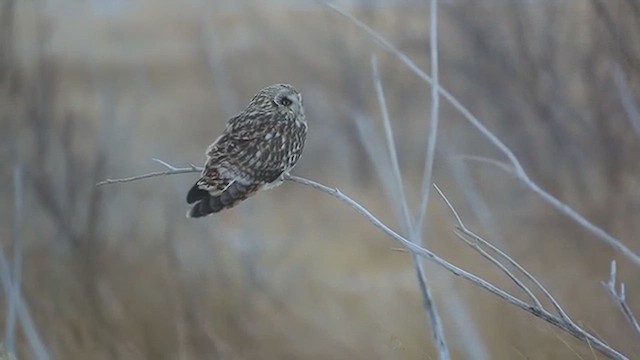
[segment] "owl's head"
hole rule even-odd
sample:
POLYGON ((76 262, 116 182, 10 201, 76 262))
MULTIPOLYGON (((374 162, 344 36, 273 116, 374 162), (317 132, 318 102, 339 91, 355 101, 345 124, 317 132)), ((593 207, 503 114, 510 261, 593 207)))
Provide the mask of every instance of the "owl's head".
POLYGON ((280 113, 287 116, 291 116, 296 119, 304 119, 304 109, 301 94, 292 86, 288 84, 274 84, 264 88, 257 93, 250 102, 249 107, 257 107, 264 111, 280 113))

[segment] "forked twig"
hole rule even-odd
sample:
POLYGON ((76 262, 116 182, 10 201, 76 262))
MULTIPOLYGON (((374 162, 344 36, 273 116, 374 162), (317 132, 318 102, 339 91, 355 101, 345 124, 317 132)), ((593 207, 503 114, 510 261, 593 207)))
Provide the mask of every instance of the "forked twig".
POLYGON ((95 186, 101 186, 109 184, 120 183, 124 183, 151 178, 154 177, 169 175, 201 172, 203 169, 192 164, 188 167, 184 168, 178 168, 171 165, 159 159, 154 158, 152 160, 157 162, 166 167, 168 170, 149 173, 141 175, 124 178, 114 179, 108 179, 98 182, 95 186))
MULTIPOLYGON (((466 239, 463 240, 480 252, 484 257, 488 256, 489 261, 501 263, 497 259, 485 252, 479 245, 484 245, 496 253, 523 274, 527 279, 535 284, 544 294, 552 304, 560 316, 567 321, 574 323, 555 299, 545 287, 538 280, 516 261, 504 252, 492 244, 470 230, 466 226, 457 212, 451 203, 438 186, 434 183, 434 187, 452 213, 457 222, 456 229, 461 233, 476 241, 472 243, 466 239)), ((531 294, 529 289, 518 280, 516 284, 524 290, 529 296, 534 298, 534 304, 538 298, 531 294)), ((506 270, 510 278, 515 275, 506 270)), ((538 300, 537 306, 543 308, 538 300)))
POLYGON ((615 259, 611 263, 610 278, 606 283, 602 282, 611 297, 616 303, 628 321, 636 332, 640 335, 640 324, 626 301, 626 297, 625 284, 620 281, 619 290, 616 289, 617 281, 617 265, 615 259))

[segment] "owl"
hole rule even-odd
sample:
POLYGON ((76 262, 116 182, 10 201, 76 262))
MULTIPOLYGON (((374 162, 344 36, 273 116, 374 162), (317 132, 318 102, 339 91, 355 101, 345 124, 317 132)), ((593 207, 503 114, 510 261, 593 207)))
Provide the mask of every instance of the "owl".
POLYGON ((300 157, 306 140, 307 128, 301 94, 289 84, 273 84, 259 91, 250 101, 243 111, 229 120, 224 133, 211 144, 206 153, 207 159, 200 178, 189 191, 186 199, 188 204, 193 204, 186 217, 198 218, 206 216, 234 206, 262 189, 272 188, 282 183, 283 175, 287 174, 296 164, 300 157))

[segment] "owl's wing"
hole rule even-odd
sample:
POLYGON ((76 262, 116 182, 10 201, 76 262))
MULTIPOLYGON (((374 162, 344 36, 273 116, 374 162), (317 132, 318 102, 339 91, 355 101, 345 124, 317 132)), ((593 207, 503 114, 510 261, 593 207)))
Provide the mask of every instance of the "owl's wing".
POLYGON ((272 182, 279 177, 283 170, 279 169, 271 169, 266 165, 269 158, 266 134, 271 126, 269 119, 259 119, 261 123, 245 122, 242 127, 236 127, 229 125, 223 134, 207 149, 207 161, 200 178, 187 194, 187 202, 191 204, 195 203, 188 216, 199 217, 229 207, 251 195, 266 183, 272 182))
POLYGON ((267 134, 275 129, 277 121, 272 114, 269 118, 266 114, 252 113, 247 113, 235 117, 230 120, 224 133, 210 145, 207 151, 207 160, 201 177, 197 184, 198 188, 213 194, 224 191, 232 181, 238 181, 247 185, 254 182, 268 181, 274 176, 279 176, 281 171, 277 174, 269 168, 267 163, 269 147, 267 134))

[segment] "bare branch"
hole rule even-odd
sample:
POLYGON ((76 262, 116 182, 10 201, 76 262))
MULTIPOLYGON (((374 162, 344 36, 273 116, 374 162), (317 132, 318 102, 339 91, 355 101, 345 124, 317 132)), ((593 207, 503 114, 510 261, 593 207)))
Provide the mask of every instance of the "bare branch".
POLYGON ((543 308, 543 306, 539 300, 527 286, 518 279, 516 275, 512 273, 509 269, 493 256, 485 251, 478 242, 473 242, 466 238, 464 233, 455 229, 454 234, 468 245, 478 252, 478 253, 497 267, 506 275, 522 290, 523 290, 536 307, 543 308))
MULTIPOLYGON (((640 267, 640 256, 619 240, 591 222, 575 210, 547 192, 530 178, 513 152, 494 133, 489 130, 464 106, 450 93, 442 87, 438 87, 438 92, 443 97, 462 114, 464 118, 482 134, 507 157, 514 168, 513 173, 516 177, 548 203, 567 216, 601 240, 620 252, 635 264, 640 267)), ((394 55, 419 77, 429 84, 433 86, 433 79, 428 75, 407 56, 374 30, 351 14, 331 4, 318 0, 323 4, 348 19, 371 36, 373 40, 394 55)))
POLYGON ((640 335, 640 324, 626 301, 625 284, 621 282, 619 287, 620 291, 616 290, 617 278, 617 265, 615 259, 611 263, 610 277, 607 283, 602 282, 611 297, 616 303, 629 322, 636 332, 640 335))
POLYGON ((433 168, 439 121, 440 95, 439 75, 438 44, 437 0, 430 0, 431 26, 430 30, 431 60, 431 98, 432 102, 431 107, 431 123, 428 138, 421 193, 421 202, 416 217, 414 229, 416 233, 416 237, 420 238, 427 210, 432 182, 433 174, 433 168))
POLYGON ((120 183, 124 183, 156 177, 160 176, 181 174, 190 173, 199 173, 204 169, 197 167, 190 163, 190 167, 182 168, 175 167, 161 160, 157 159, 152 159, 164 166, 169 170, 149 173, 141 175, 126 178, 108 179, 97 183, 96 186, 101 186, 109 184, 120 183))
POLYGON ((13 170, 14 192, 14 209, 12 245, 13 255, 13 272, 8 275, 12 277, 11 283, 12 283, 11 291, 6 293, 7 313, 7 317, 5 325, 5 345, 9 353, 15 355, 16 353, 16 317, 17 301, 20 294, 21 286, 22 248, 23 206, 24 208, 23 197, 23 171, 22 166, 18 160, 13 170))
MULTIPOLYGON (((21 288, 19 281, 19 270, 15 268, 12 276, 11 266, 8 262, 3 248, 0 245, 0 282, 4 293, 7 298, 8 314, 19 321, 28 343, 33 353, 33 358, 40 360, 48 360, 49 356, 46 348, 37 330, 32 318, 28 305, 22 295, 21 288)), ((15 192, 14 209, 14 221, 16 228, 14 235, 15 246, 19 246, 21 233, 20 230, 22 218, 23 202, 22 177, 22 167, 18 164, 14 171, 15 192)), ((13 347, 15 341, 14 334, 6 333, 6 341, 13 343, 6 345, 13 347)), ((14 324, 7 323, 7 330, 11 332, 15 331, 14 324)), ((16 251, 21 251, 21 247, 17 249, 14 247, 14 255, 23 256, 16 251)), ((14 267, 19 266, 21 261, 15 262, 18 257, 14 259, 14 267)), ((7 321, 16 321, 8 319, 7 321)))
MULTIPOLYGON (((545 287, 530 273, 516 261, 504 252, 467 228, 451 203, 438 186, 434 183, 434 187, 454 216, 457 223, 457 229, 466 235, 474 239, 475 243, 473 246, 479 248, 479 244, 486 246, 503 258, 508 261, 509 264, 521 272, 528 280, 532 282, 542 291, 552 304, 561 317, 565 320, 572 323, 574 323, 555 299, 545 287)), ((538 305, 541 309, 542 307, 538 301, 538 305)), ((527 293, 530 297, 534 295, 527 293)))
MULTIPOLYGON (((582 341, 590 344, 602 354, 613 359, 628 359, 628 358, 599 339, 573 323, 548 312, 544 309, 527 303, 521 300, 480 277, 468 272, 445 260, 429 250, 424 248, 400 235, 377 218, 368 210, 357 202, 341 192, 336 188, 331 188, 314 181, 301 177, 289 175, 285 175, 282 180, 307 186, 327 194, 346 204, 361 215, 375 226, 400 243, 411 253, 427 259, 444 268, 454 275, 465 279, 508 302, 534 315, 563 330, 582 341)), ((164 162, 160 162, 166 167, 171 169, 164 175, 169 175, 195 172, 200 171, 195 167, 183 168, 178 168, 164 162)), ((164 174, 148 176, 144 177, 140 176, 132 177, 136 179, 149 178, 155 176, 160 176, 164 174)), ((2 256, 0 256, 0 271, 2 267, 2 256)), ((122 182, 117 179, 107 183, 122 182)))
POLYGON ((455 155, 450 157, 453 159, 460 160, 466 160, 479 162, 491 165, 498 167, 504 171, 509 173, 514 174, 513 167, 503 162, 493 159, 480 156, 470 155, 455 155))
MULTIPOLYGON (((396 199, 400 198, 401 216, 400 220, 403 225, 404 232, 411 235, 411 240, 416 243, 420 243, 421 237, 420 231, 416 229, 411 216, 399 164, 390 118, 386 104, 386 101, 379 71, 377 64, 377 60, 374 55, 371 60, 372 71, 379 105, 381 110, 389 155, 393 176, 392 181, 388 182, 389 186, 393 186, 396 196, 388 199, 391 204, 397 203, 396 199)), ((440 359, 450 359, 450 355, 441 319, 434 302, 421 259, 414 254, 412 256, 423 301, 423 305, 427 314, 436 346, 438 349, 440 359)), ((387 169, 382 169, 384 162, 374 161, 374 165, 378 168, 378 173, 383 174, 388 173, 387 169)), ((371 148, 368 141, 363 141, 366 148, 371 148)), ((386 183, 383 178, 383 185, 386 183)))
POLYGON ((623 107, 632 126, 635 130, 636 134, 640 136, 640 109, 633 96, 633 92, 625 79, 625 75, 619 64, 615 64, 613 71, 613 78, 620 96, 623 107))
POLYGON ((602 354, 613 359, 628 359, 628 358, 599 339, 573 323, 557 317, 543 309, 529 304, 519 299, 481 278, 458 267, 441 258, 432 252, 406 239, 384 224, 361 205, 335 188, 331 188, 311 180, 295 176, 286 176, 284 180, 308 186, 328 194, 349 206, 367 219, 367 220, 407 248, 409 252, 426 258, 449 271, 454 275, 465 279, 490 292, 511 304, 516 306, 532 314, 565 331, 578 339, 593 345, 602 354))
POLYGON ((409 232, 411 228, 411 217, 404 187, 404 183, 400 169, 393 132, 389 115, 385 96, 380 74, 377 63, 377 59, 374 55, 371 60, 372 71, 378 102, 382 116, 386 139, 393 176, 393 181, 388 182, 395 185, 397 196, 400 200, 403 224, 405 231, 409 232))
MULTIPOLYGON (((425 241, 422 237, 422 232, 430 191, 430 187, 437 135, 439 107, 438 82, 438 39, 437 24, 438 14, 437 10, 438 0, 430 0, 431 45, 432 75, 434 81, 432 84, 432 101, 431 122, 423 177, 422 196, 417 218, 413 222, 410 231, 412 241, 416 243, 421 243, 424 247, 425 241)), ((425 291, 424 304, 431 320, 431 326, 433 331, 433 335, 439 355, 439 359, 450 359, 451 357, 444 330, 441 318, 431 297, 430 290, 425 283, 420 285, 425 291)), ((418 266, 418 270, 420 273, 419 280, 425 281, 425 276, 421 260, 416 255, 414 260, 418 266)))

